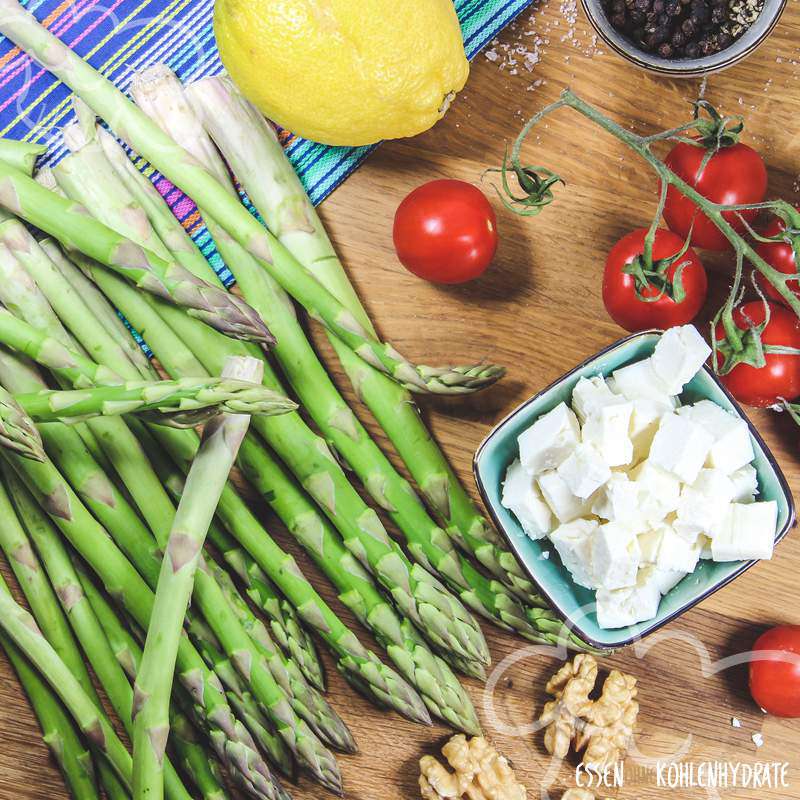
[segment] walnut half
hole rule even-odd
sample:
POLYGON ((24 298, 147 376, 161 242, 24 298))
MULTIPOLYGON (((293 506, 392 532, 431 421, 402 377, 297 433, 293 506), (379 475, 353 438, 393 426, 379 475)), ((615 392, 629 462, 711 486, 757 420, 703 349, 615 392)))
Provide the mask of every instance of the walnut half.
POLYGON ((600 698, 595 702, 589 698, 596 684, 598 667, 596 659, 592 655, 578 654, 572 663, 566 662, 546 685, 546 691, 554 698, 545 704, 539 720, 546 726, 544 741, 546 751, 560 759, 567 757, 571 743, 577 752, 584 750, 583 763, 591 769, 601 769, 611 766, 624 758, 631 740, 639 709, 636 677, 613 670, 604 682, 600 698))
POLYGON ((468 741, 464 735, 459 734, 450 739, 441 750, 451 768, 449 769, 432 756, 424 756, 420 761, 421 774, 419 780, 421 796, 426 800, 526 800, 526 789, 517 782, 513 771, 505 758, 497 753, 484 737, 474 737, 468 741))

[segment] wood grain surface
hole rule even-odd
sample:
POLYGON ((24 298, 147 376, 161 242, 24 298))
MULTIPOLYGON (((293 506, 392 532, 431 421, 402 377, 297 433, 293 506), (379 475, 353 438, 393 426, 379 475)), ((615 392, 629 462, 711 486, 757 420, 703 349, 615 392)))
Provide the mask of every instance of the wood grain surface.
MULTIPOLYGON (((430 364, 467 362, 483 357, 509 366, 508 377, 494 389, 469 399, 425 401, 423 413, 472 494, 471 456, 490 428, 520 402, 623 333, 606 316, 599 293, 604 256, 617 237, 648 221, 655 204, 655 178, 623 146, 571 112, 563 111, 543 125, 523 151, 526 162, 551 166, 567 178, 555 204, 536 219, 521 220, 505 212, 487 187, 498 213, 501 244, 495 263, 483 279, 463 287, 440 288, 411 277, 396 261, 391 244, 391 222, 396 205, 415 185, 440 176, 479 182, 484 168, 497 165, 525 119, 567 86, 635 130, 650 133, 687 120, 702 82, 657 79, 635 70, 594 43, 587 22, 570 1, 549 0, 524 15, 500 37, 496 61, 479 54, 467 86, 444 121, 422 137, 383 145, 322 207, 322 215, 382 335, 405 353, 430 364), (539 63, 527 70, 523 50, 532 51, 539 35, 539 63), (507 53, 521 47, 514 65, 507 53)), ((762 563, 667 628, 657 639, 609 658, 604 666, 623 668, 639 677, 641 709, 635 744, 637 759, 628 758, 626 786, 603 793, 628 800, 711 798, 800 798, 800 722, 766 717, 749 698, 745 667, 715 670, 708 665, 746 650, 765 626, 781 622, 800 623, 798 576, 800 536, 790 533, 772 561, 762 563), (669 789, 657 787, 653 773, 635 765, 684 751, 686 761, 788 761, 788 787, 759 789, 669 789), (750 736, 763 732, 764 746, 757 749, 750 736)), ((757 146, 769 162, 770 194, 796 201, 800 166, 800 5, 791 0, 782 21, 769 41, 745 63, 708 79, 704 95, 726 112, 746 114, 748 142, 757 146)), ((395 800, 417 797, 418 757, 436 751, 449 734, 445 727, 423 728, 377 711, 350 691, 330 668, 330 698, 355 733, 361 754, 341 759, 348 797, 357 800, 395 800)), ((538 734, 509 730, 529 723, 544 701, 543 686, 559 663, 554 655, 527 651, 502 674, 493 697, 495 716, 490 718, 482 685, 466 681, 490 736, 513 763, 531 798, 557 797, 574 784, 574 764, 551 765, 538 734)), ((58 800, 67 796, 20 689, 5 660, 0 660, 0 796, 1 800, 58 800)), ((800 487, 797 428, 783 417, 759 412, 752 415, 796 492, 800 487)), ((526 647, 524 641, 485 626, 495 665, 526 647)), ((730 264, 724 256, 711 258, 713 310, 729 280, 730 264)), ((356 626, 307 558, 298 559, 343 617, 356 626)), ((352 396, 316 326, 310 330, 347 397, 352 396)), ((321 797, 315 786, 307 782, 291 790, 297 800, 321 797)), ((290 549, 297 551, 276 520, 264 513, 267 524, 290 549)), ((372 431, 374 422, 356 406, 372 431)))

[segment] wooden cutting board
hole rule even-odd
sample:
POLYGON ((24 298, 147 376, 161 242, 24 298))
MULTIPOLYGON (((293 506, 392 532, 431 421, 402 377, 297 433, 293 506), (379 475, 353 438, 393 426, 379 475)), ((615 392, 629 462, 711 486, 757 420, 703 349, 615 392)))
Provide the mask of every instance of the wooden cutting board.
MULTIPOLYGON (((604 312, 600 294, 601 274, 607 249, 625 232, 647 223, 655 205, 655 178, 623 146, 574 115, 563 111, 540 128, 523 151, 526 162, 551 166, 568 179, 555 204, 536 219, 522 220, 507 213, 486 186, 497 209, 501 243, 495 264, 483 279, 463 287, 439 288, 412 277, 396 262, 391 243, 392 215, 404 194, 422 182, 443 176, 479 182, 484 168, 500 164, 505 147, 528 116, 553 99, 566 85, 636 131, 653 132, 687 121, 702 82, 656 79, 636 70, 593 43, 591 31, 572 0, 550 1, 525 15, 490 48, 495 60, 479 55, 468 84, 446 119, 423 137, 384 145, 322 206, 322 214, 359 291, 385 338, 409 355, 430 364, 463 363, 484 357, 509 366, 508 377, 494 389, 469 399, 425 401, 424 411, 437 437, 472 493, 471 457, 492 425, 540 388, 623 334, 604 312), (533 66, 536 37, 540 39, 538 63, 533 66)), ((641 759, 664 757, 683 748, 689 761, 789 761, 787 789, 721 789, 721 797, 781 800, 800 797, 800 722, 765 717, 749 698, 745 667, 735 667, 712 673, 703 665, 745 651, 766 626, 782 622, 800 623, 798 575, 800 535, 790 534, 771 562, 762 563, 676 622, 649 652, 626 650, 606 662, 639 676, 641 711, 635 744, 641 759), (763 732, 764 746, 757 749, 750 735, 763 732)), ((765 46, 742 65, 707 80, 705 96, 724 111, 746 115, 747 138, 767 157, 771 195, 798 202, 800 90, 800 5, 792 0, 779 27, 765 46)), ((329 671, 331 700, 353 730, 362 750, 358 756, 341 759, 348 797, 358 800, 398 800, 417 796, 418 758, 443 744, 448 732, 442 727, 426 729, 377 711, 347 688, 334 671, 329 671)), ((574 784, 573 765, 550 766, 539 734, 509 735, 508 729, 529 723, 544 701, 543 686, 558 664, 551 655, 529 652, 502 675, 493 699, 500 730, 489 723, 482 686, 467 681, 488 733, 514 764, 532 799, 547 788, 554 799, 574 784)), ((6 662, 0 658, 0 800, 56 800, 67 796, 39 735, 28 706, 6 662)), ((796 453, 800 434, 791 420, 759 411, 752 415, 796 492, 800 492, 800 464, 796 453)), ((669 797, 681 800, 708 796, 704 789, 659 789, 652 773, 629 760, 626 786, 604 793, 627 800, 669 797)), ((523 641, 485 626, 495 664, 526 646, 523 641)), ((728 258, 710 258, 715 309, 730 277, 728 258)), ((326 581, 301 554, 300 562, 346 620, 356 625, 334 599, 326 581)), ((291 792, 299 800, 322 796, 306 781, 291 792)), ((267 516, 268 525, 290 549, 296 550, 278 523, 267 516)), ((312 332, 329 365, 335 362, 315 325, 312 332)), ((344 393, 351 398, 348 384, 332 365, 344 393)), ((374 431, 369 414, 360 415, 374 431)))

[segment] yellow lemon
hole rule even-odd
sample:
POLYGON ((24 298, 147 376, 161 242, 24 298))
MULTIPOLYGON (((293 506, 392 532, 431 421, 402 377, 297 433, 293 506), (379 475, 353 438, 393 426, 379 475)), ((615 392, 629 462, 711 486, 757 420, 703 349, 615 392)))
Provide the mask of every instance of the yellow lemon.
POLYGON ((465 85, 469 69, 452 0, 216 0, 214 26, 222 62, 240 89, 267 117, 301 136, 331 145, 364 145, 388 138, 411 136, 428 129, 444 114, 455 94, 465 85))

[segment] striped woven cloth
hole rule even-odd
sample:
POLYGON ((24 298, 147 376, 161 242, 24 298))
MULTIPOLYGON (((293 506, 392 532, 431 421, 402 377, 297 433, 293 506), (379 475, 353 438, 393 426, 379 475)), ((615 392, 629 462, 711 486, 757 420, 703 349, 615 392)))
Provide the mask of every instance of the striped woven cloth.
MULTIPOLYGON (((222 71, 212 32, 213 0, 30 0, 24 4, 54 33, 106 75, 123 91, 127 89, 134 72, 155 62, 165 62, 186 82, 222 71)), ((0 136, 43 142, 49 145, 47 160, 55 163, 63 154, 59 131, 72 115, 68 90, 6 39, 0 36, 0 136)), ((313 201, 319 203, 360 164, 374 147, 348 148, 323 146, 283 132, 284 144, 313 201)), ((532 0, 455 0, 466 49, 470 59, 532 0)))

